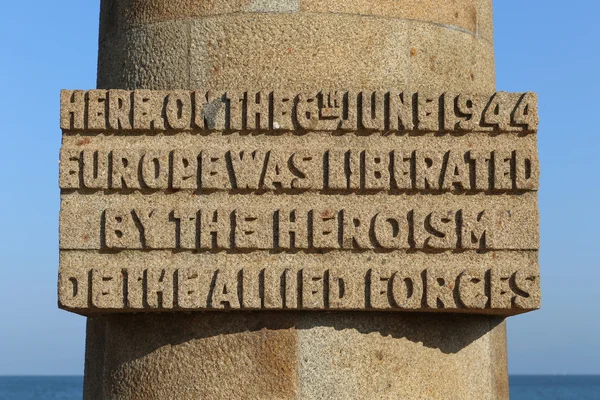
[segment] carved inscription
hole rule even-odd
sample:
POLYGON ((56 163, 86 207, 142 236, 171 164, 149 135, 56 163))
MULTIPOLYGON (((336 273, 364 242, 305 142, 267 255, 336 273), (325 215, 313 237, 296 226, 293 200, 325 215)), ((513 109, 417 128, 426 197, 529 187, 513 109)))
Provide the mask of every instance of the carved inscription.
POLYGON ((488 191, 537 190, 539 177, 539 166, 536 152, 525 149, 481 151, 477 150, 454 150, 400 149, 391 151, 350 149, 319 150, 315 149, 299 149, 288 151, 254 148, 238 148, 220 151, 195 149, 143 149, 83 150, 75 148, 63 148, 61 152, 60 183, 62 189, 131 189, 176 190, 181 189, 204 190, 249 190, 253 191, 304 190, 361 191, 488 191))
POLYGON ((90 308, 97 311, 116 309, 142 311, 214 309, 249 309, 368 310, 475 311, 491 313, 509 309, 516 313, 539 308, 539 273, 529 269, 497 268, 448 269, 443 267, 420 269, 396 269, 392 267, 376 267, 351 272, 342 267, 278 268, 226 268, 189 266, 184 268, 167 267, 110 269, 91 267, 61 272, 59 279, 59 296, 62 307, 78 310, 90 308))
POLYGON ((86 315, 114 312, 221 310, 370 310, 449 312, 513 315, 540 307, 538 252, 539 242, 537 200, 540 172, 537 150, 537 96, 532 93, 504 93, 482 94, 409 92, 400 90, 363 91, 325 90, 290 93, 268 90, 229 91, 67 90, 61 93, 61 122, 63 145, 60 155, 61 221, 60 235, 59 306, 86 315))
POLYGON ((225 208, 209 209, 106 209, 102 216, 101 239, 102 247, 109 249, 185 249, 189 250, 232 249, 395 249, 468 249, 483 250, 495 248, 495 233, 502 231, 502 226, 510 222, 510 211, 503 212, 480 210, 452 210, 434 211, 418 209, 395 213, 388 211, 380 212, 373 210, 333 210, 326 208, 290 208, 271 211, 239 208, 234 210, 225 208))
POLYGON ((167 195, 157 193, 148 195, 95 194, 85 195, 86 202, 81 202, 77 194, 65 195, 62 202, 61 225, 70 227, 68 231, 61 231, 61 249, 129 249, 145 250, 162 249, 202 251, 224 251, 235 253, 263 250, 317 252, 321 250, 336 250, 387 251, 415 249, 425 251, 446 250, 481 251, 538 249, 539 241, 536 225, 535 193, 531 192, 513 198, 480 194, 458 199, 452 194, 430 196, 410 195, 389 196, 383 193, 364 196, 306 194, 301 196, 269 194, 258 196, 223 194, 198 195, 194 193, 180 192, 167 195))
POLYGON ((471 131, 536 132, 538 127, 537 96, 532 93, 511 93, 501 92, 489 95, 387 91, 372 92, 330 91, 319 91, 300 93, 282 93, 274 91, 258 91, 236 92, 176 91, 166 92, 143 90, 108 90, 74 91, 64 90, 61 94, 61 128, 66 131, 169 131, 212 130, 285 131, 296 130, 319 131, 374 131, 467 132, 471 131))

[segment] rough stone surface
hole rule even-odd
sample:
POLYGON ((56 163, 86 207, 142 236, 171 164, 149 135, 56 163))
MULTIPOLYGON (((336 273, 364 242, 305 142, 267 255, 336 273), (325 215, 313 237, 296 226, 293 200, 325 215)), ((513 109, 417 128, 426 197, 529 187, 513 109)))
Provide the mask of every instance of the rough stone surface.
POLYGON ((493 252, 481 257, 466 253, 436 255, 426 254, 372 254, 366 253, 350 255, 332 252, 318 256, 300 254, 271 256, 267 261, 260 254, 252 253, 235 256, 235 264, 228 254, 208 254, 200 256, 189 253, 173 254, 165 250, 142 253, 128 251, 109 257, 83 251, 71 251, 62 253, 59 287, 61 305, 70 310, 89 315, 114 312, 136 312, 255 309, 370 310, 480 313, 500 315, 522 313, 539 305, 539 274, 535 252, 493 252), (78 290, 72 290, 75 281, 78 290))
MULTIPOLYGON (((539 308, 538 224, 537 201, 539 166, 536 151, 537 111, 534 97, 489 96, 495 90, 491 0, 394 1, 102 0, 98 87, 109 89, 193 90, 209 97, 200 120, 197 107, 186 108, 186 92, 173 94, 141 93, 150 107, 141 113, 128 109, 137 95, 124 92, 68 92, 63 99, 93 101, 91 110, 62 114, 61 186, 62 190, 60 298, 62 307, 89 315, 86 354, 85 398, 327 399, 331 398, 474 399, 508 399, 504 316, 539 308), (392 97, 373 96, 340 122, 331 103, 317 120, 306 96, 323 103, 314 90, 362 93, 397 91, 422 94, 425 102, 412 110, 414 119, 389 120, 389 109, 380 115, 392 97), (247 105, 258 91, 302 95, 294 122, 271 115, 266 121, 263 103, 247 105), (398 229, 381 230, 371 211, 403 211, 394 219, 408 230, 407 237, 398 229), (307 211, 306 225, 284 218, 287 205, 300 201, 307 211), (199 227, 208 205, 217 211, 208 225, 218 232, 208 244, 199 227), (241 92, 246 109, 235 107, 223 115, 223 93, 236 104, 241 92), (212 275, 211 286, 193 285, 203 274, 212 275), (372 229, 366 235, 361 221, 370 221, 372 229), (233 223, 220 224, 221 210, 233 223), (162 102, 165 107, 158 112, 151 107, 162 102), (342 282, 350 284, 342 297, 342 282)), ((269 113, 287 110, 274 104, 269 113)))
POLYGON ((296 219, 304 221, 312 221, 312 228, 308 222, 295 227, 297 243, 293 249, 382 249, 381 242, 398 241, 389 249, 417 249, 450 250, 473 248, 470 236, 459 240, 456 230, 474 232, 479 227, 488 234, 485 246, 478 236, 475 250, 529 250, 538 248, 536 203, 532 194, 488 200, 485 196, 471 196, 457 200, 453 194, 431 196, 405 195, 370 195, 366 196, 334 195, 327 196, 304 194, 302 200, 283 195, 264 194, 259 198, 246 195, 214 194, 206 198, 188 193, 179 192, 171 195, 134 193, 129 196, 109 195, 63 196, 61 216, 61 246, 62 250, 151 249, 228 249, 267 250, 281 248, 273 243, 277 233, 283 234, 283 229, 273 229, 274 220, 282 224, 290 221, 287 215, 274 216, 276 211, 297 210, 296 219), (174 219, 189 213, 194 220, 198 212, 208 214, 199 223, 177 228, 174 219), (402 230, 412 230, 412 237, 402 232, 394 235, 385 222, 376 220, 378 213, 394 219, 402 230), (365 225, 364 231, 349 226, 344 229, 338 226, 339 222, 349 223, 351 217, 365 225), (217 232, 224 237, 215 244, 208 237, 209 232, 217 232), (349 244, 341 241, 341 235, 354 238, 360 243, 349 244), (181 243, 183 236, 189 234, 190 243, 181 243), (331 231, 332 237, 325 237, 321 232, 331 231), (455 214, 462 210, 462 222, 455 214), (214 211, 223 213, 214 217, 214 211), (369 234, 369 228, 377 231, 369 234), (313 238, 308 244, 307 237, 313 238), (232 229, 231 219, 235 219, 232 229), (480 218, 482 212, 486 219, 480 218))
POLYGON ((383 91, 315 91, 296 94, 266 90, 241 92, 91 90, 62 92, 61 124, 65 134, 61 156, 60 180, 62 195, 60 247, 65 253, 61 265, 59 298, 63 307, 86 314, 115 311, 231 309, 396 310, 512 314, 539 308, 539 277, 537 264, 530 259, 504 258, 515 251, 531 251, 534 258, 539 245, 537 203, 539 168, 536 152, 537 110, 536 95, 529 93, 466 94, 383 91), (159 249, 178 253, 168 257, 144 258, 143 250, 155 254, 159 249), (86 250, 92 258, 65 257, 77 250, 86 250), (116 251, 137 249, 123 260, 116 251))
POLYGON ((120 29, 127 29, 137 26, 160 22, 189 18, 198 18, 216 15, 240 13, 298 13, 354 14, 364 16, 423 21, 465 31, 473 34, 480 35, 488 40, 492 40, 491 17, 492 4, 490 0, 381 0, 377 1, 357 0, 221 0, 212 1, 192 0, 175 0, 167 2, 156 0, 147 1, 133 0, 112 0, 103 2, 103 24, 118 25, 120 29))
POLYGON ((494 64, 493 45, 488 41, 463 31, 418 21, 392 18, 377 18, 345 13, 286 13, 280 14, 240 13, 193 19, 173 20, 135 27, 128 30, 111 32, 100 42, 99 87, 171 89, 198 88, 220 90, 241 90, 253 87, 300 91, 322 86, 350 89, 440 89, 467 92, 490 92, 494 90, 494 64))
POLYGON ((500 318, 493 317, 444 315, 438 316, 377 313, 321 313, 297 312, 279 312, 237 313, 234 317, 226 313, 200 313, 189 315, 130 315, 89 318, 88 353, 101 342, 105 356, 94 361, 104 372, 104 388, 87 396, 93 399, 111 398, 154 399, 172 398, 174 392, 181 399, 329 399, 333 398, 356 399, 368 398, 385 399, 507 399, 508 393, 506 382, 504 324, 500 318), (477 368, 465 368, 476 362, 477 368))

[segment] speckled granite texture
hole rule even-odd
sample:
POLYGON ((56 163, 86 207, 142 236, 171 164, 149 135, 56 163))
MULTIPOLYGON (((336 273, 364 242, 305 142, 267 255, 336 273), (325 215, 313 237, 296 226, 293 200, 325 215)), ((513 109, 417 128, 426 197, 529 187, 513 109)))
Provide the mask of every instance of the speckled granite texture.
POLYGON ((59 306, 88 316, 84 399, 508 399, 505 316, 536 309, 540 304, 538 252, 538 217, 537 98, 532 94, 495 94, 492 6, 492 0, 101 0, 98 91, 63 93, 59 306), (79 101, 88 108, 78 112, 79 101))

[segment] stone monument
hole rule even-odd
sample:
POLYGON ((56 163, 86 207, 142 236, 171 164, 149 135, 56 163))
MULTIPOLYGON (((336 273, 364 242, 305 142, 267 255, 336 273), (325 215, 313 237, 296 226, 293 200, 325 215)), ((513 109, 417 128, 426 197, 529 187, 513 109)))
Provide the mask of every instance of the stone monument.
POLYGON ((491 0, 242 0, 102 0, 97 90, 65 90, 61 94, 62 148, 60 158, 60 263, 58 285, 60 307, 88 317, 85 374, 85 399, 507 399, 508 388, 504 318, 539 308, 537 105, 536 94, 495 92, 491 0))

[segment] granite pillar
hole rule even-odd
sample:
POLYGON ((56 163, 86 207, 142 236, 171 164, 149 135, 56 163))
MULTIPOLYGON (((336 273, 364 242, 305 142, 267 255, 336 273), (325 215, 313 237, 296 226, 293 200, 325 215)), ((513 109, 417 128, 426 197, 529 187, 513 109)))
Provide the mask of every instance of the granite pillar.
MULTIPOLYGON (((508 399, 508 387, 505 324, 501 316, 340 311, 235 311, 215 312, 98 315, 88 318, 85 375, 85 399, 386 399, 508 399)), ((212 0, 102 0, 98 73, 98 88, 236 90, 262 88, 298 91, 329 87, 359 90, 399 88, 415 91, 491 92, 495 91, 492 7, 492 0, 212 0)))

